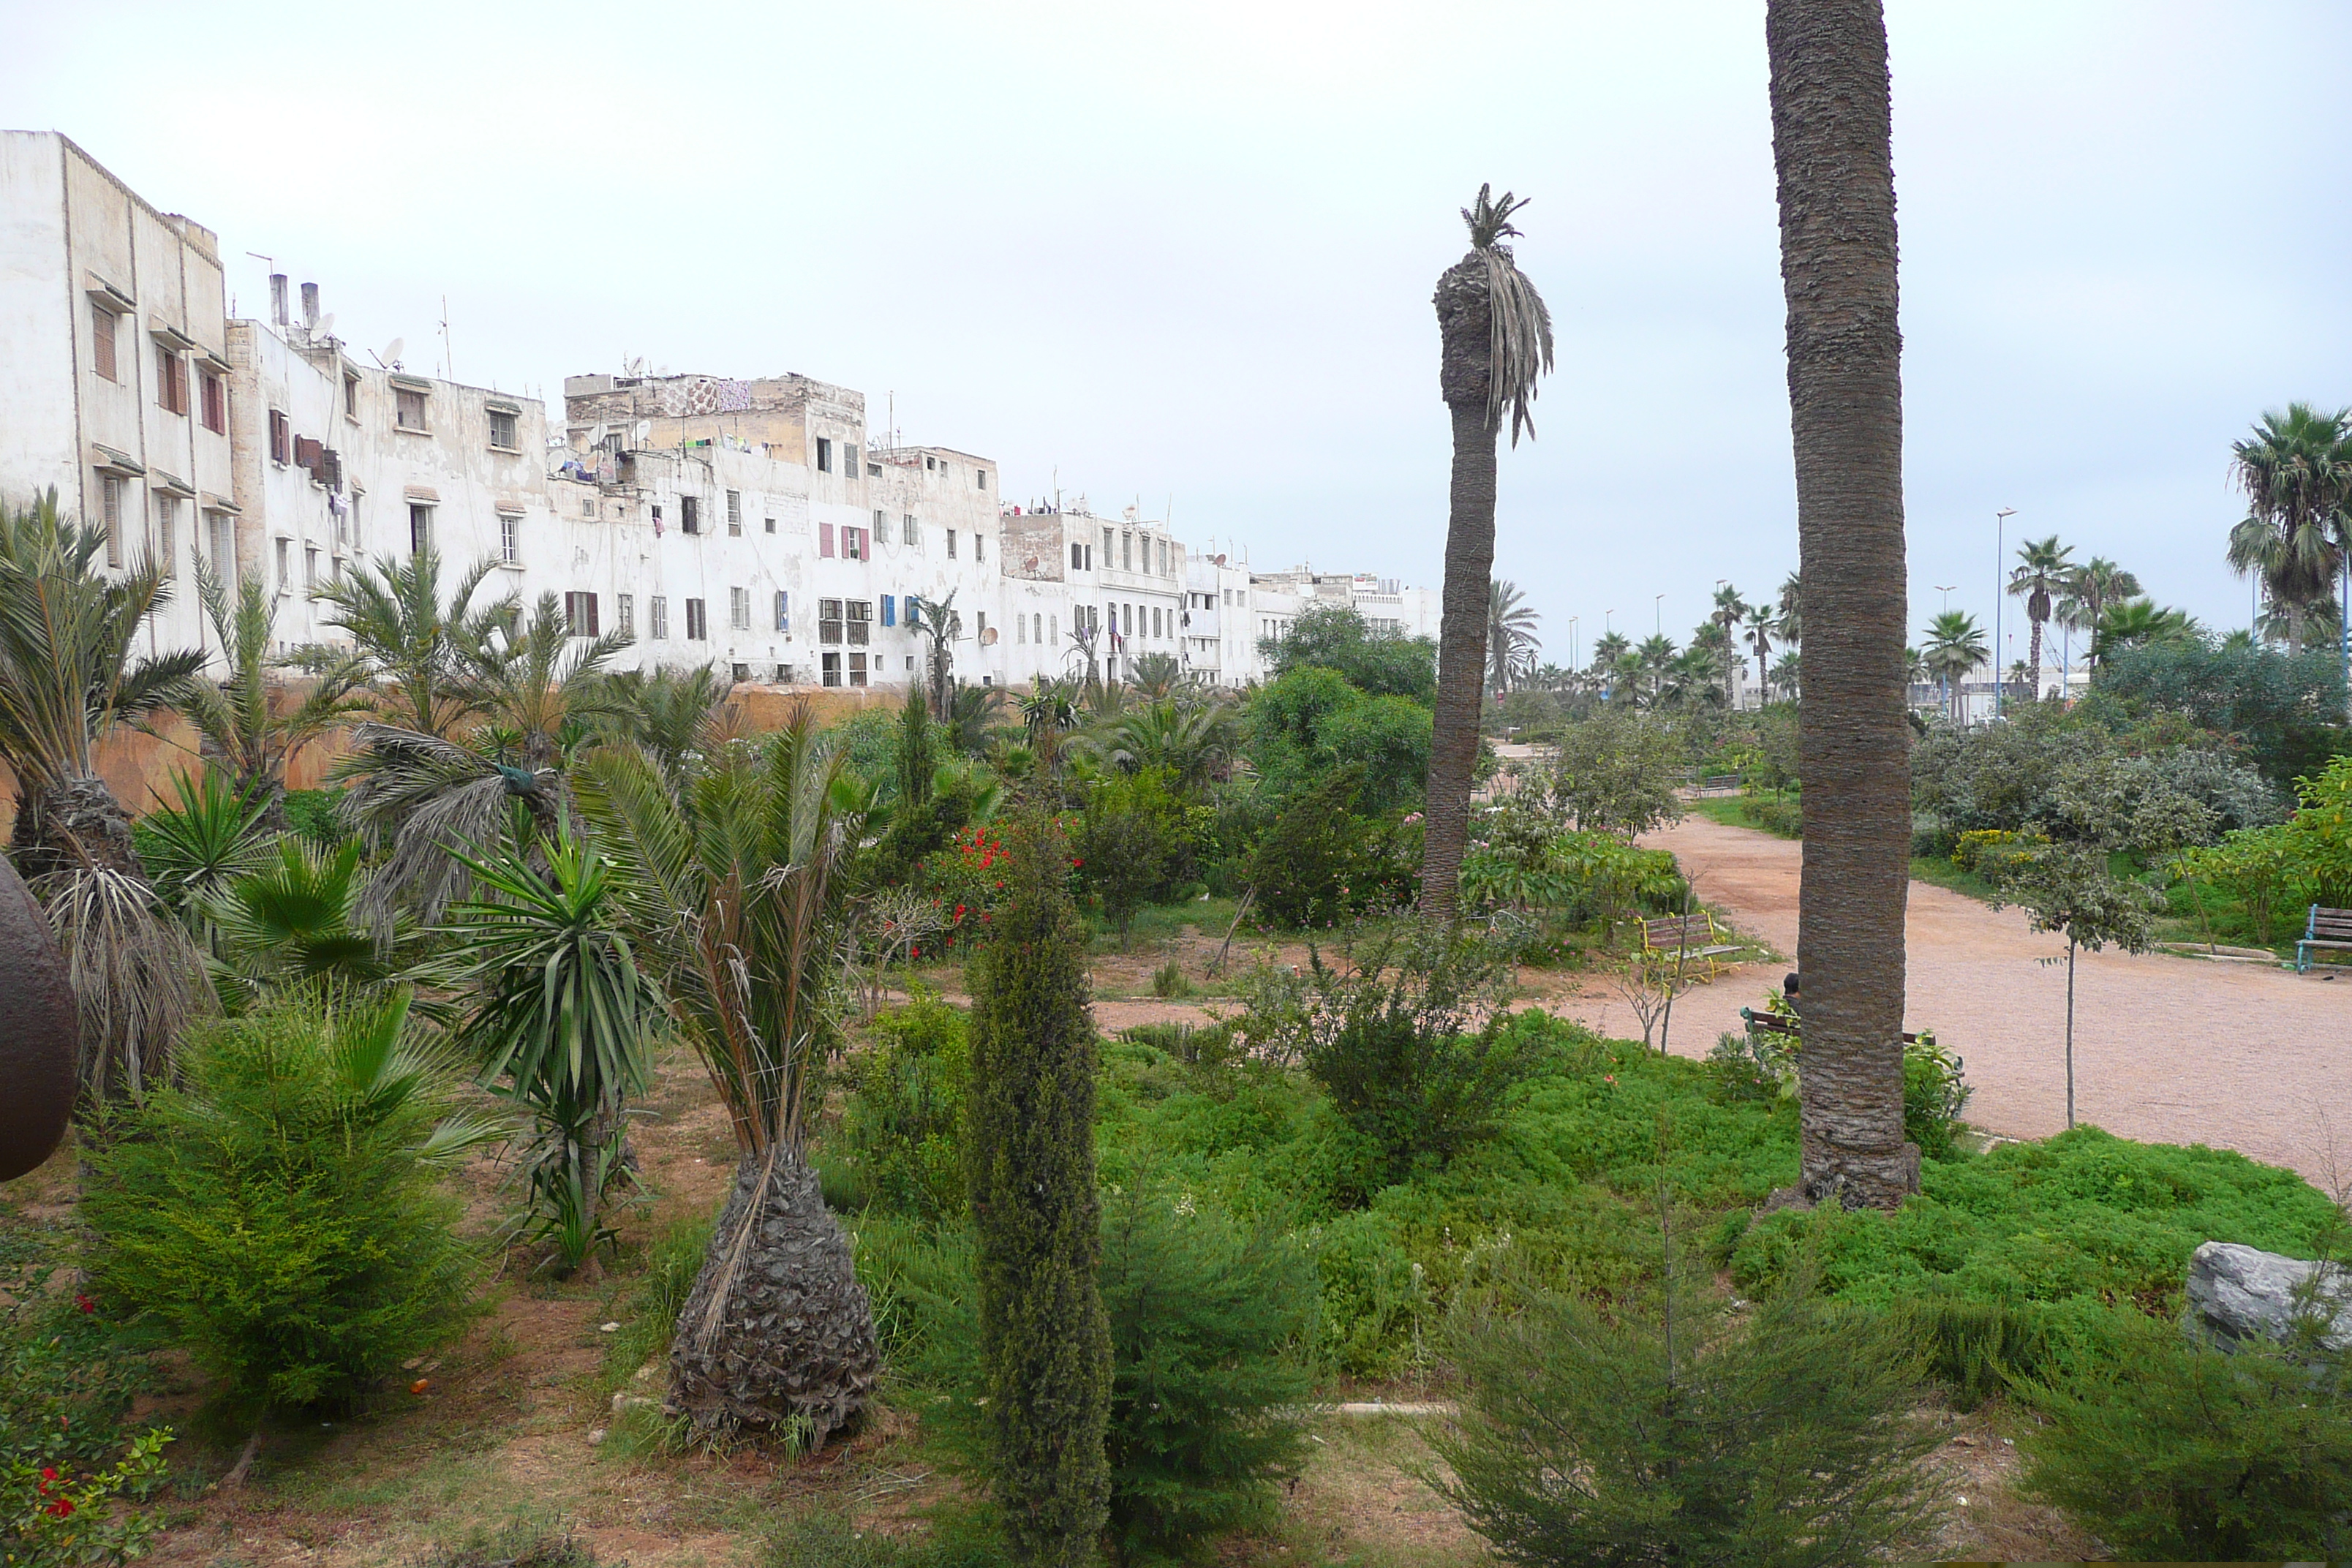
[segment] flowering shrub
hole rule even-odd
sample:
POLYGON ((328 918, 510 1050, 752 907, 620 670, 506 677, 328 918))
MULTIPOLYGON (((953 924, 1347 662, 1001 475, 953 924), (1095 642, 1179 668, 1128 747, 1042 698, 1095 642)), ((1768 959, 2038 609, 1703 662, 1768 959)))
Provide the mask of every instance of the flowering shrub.
POLYGON ((1965 831, 1958 836, 1949 859, 1960 869, 1971 870, 1990 879, 1997 879, 2001 873, 2016 866, 2029 847, 2048 842, 2044 836, 2030 832, 2022 833, 2003 829, 1965 831))
POLYGON ((118 1506, 123 1498, 145 1498, 159 1485, 166 1469, 160 1451, 173 1437, 168 1429, 157 1428, 133 1440, 128 1453, 106 1469, 79 1472, 12 1456, 0 1489, 0 1559, 13 1568, 64 1568, 69 1564, 121 1563, 142 1554, 162 1519, 118 1506))
MULTIPOLYGON (((1012 826, 990 822, 959 831, 946 847, 926 858, 918 868, 917 887, 930 900, 940 930, 909 956, 919 961, 961 954, 986 931, 1007 887, 1009 858, 1018 845, 1012 826)), ((1067 834, 1076 818, 1065 816, 1055 821, 1057 830, 1067 834)), ((1073 868, 1080 867, 1081 858, 1073 856, 1073 868)))

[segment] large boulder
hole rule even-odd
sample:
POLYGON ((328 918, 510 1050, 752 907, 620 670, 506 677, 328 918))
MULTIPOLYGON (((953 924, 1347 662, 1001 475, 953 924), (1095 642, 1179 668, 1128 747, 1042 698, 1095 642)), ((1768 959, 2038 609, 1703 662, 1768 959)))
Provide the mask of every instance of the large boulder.
POLYGON ((2352 1349, 2352 1277, 2341 1266, 2290 1258, 2240 1244, 2209 1241, 2198 1247, 2189 1266, 2186 1292, 2192 1319, 2225 1348, 2261 1339, 2284 1342, 2299 1313, 2323 1318, 2328 1324, 2321 1342, 2330 1350, 2352 1349))
POLYGON ((13 1179, 42 1164, 60 1142, 73 1103, 79 1022, 66 966, 47 917, 5 856, 0 856, 0 1180, 13 1179))

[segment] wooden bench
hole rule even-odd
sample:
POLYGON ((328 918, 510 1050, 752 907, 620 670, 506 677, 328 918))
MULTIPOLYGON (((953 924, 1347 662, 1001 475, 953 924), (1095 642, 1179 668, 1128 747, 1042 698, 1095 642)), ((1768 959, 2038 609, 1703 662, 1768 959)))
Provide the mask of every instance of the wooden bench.
POLYGON ((1711 983, 1717 972, 1717 957, 1739 951, 1738 944, 1727 942, 1707 911, 1700 910, 1688 915, 1639 921, 1641 931, 1640 951, 1645 955, 1666 959, 1679 955, 1685 961, 1697 960, 1706 965, 1706 979, 1711 983))
POLYGON ((1696 793, 1702 796, 1727 794, 1736 794, 1740 787, 1740 778, 1738 773, 1715 775, 1702 775, 1697 779, 1696 793))
POLYGON ((2314 904, 2309 910, 2305 934, 2298 942, 2295 966, 2298 973, 2308 973, 2311 950, 2352 950, 2352 910, 2333 908, 2314 904))
MULTIPOLYGON (((1801 1035, 1798 1021, 1794 1016, 1771 1013, 1759 1013, 1748 1007, 1742 1007, 1741 1016, 1748 1034, 1771 1034, 1795 1039, 1801 1035)), ((1918 1043, 1921 1037, 1917 1033, 1905 1032, 1901 1039, 1906 1046, 1918 1043)))

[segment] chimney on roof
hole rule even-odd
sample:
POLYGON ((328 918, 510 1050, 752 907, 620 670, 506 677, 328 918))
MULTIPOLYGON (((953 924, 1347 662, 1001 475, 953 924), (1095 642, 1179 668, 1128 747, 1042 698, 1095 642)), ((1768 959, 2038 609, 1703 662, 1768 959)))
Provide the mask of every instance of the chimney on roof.
POLYGON ((320 295, 319 287, 315 282, 306 281, 300 285, 300 300, 304 323, 307 329, 315 331, 320 320, 320 295))
POLYGON ((287 274, 272 272, 268 278, 273 323, 282 328, 290 325, 288 293, 289 279, 287 274))

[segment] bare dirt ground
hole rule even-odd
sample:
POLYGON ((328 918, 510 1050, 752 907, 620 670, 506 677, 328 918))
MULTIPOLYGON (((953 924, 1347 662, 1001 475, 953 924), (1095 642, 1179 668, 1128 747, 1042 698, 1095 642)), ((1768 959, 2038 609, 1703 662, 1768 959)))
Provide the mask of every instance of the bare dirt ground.
MULTIPOLYGON (((2215 1145, 2293 1168, 2330 1192, 2352 1173, 2352 973, 2316 969, 2307 977, 2266 965, 2111 952, 2078 955, 2074 1006, 2077 1119, 2137 1140, 2215 1145)), ((1967 1112, 1970 1123, 1995 1134, 2036 1139, 2065 1127, 2065 942, 2029 930, 2026 915, 1915 881, 1909 891, 1906 1028, 1928 1028, 1963 1058, 1975 1094, 1967 1112)), ((1643 841, 1676 853, 1701 898, 1792 959, 1796 953, 1801 844, 1694 816, 1643 841)), ((1676 1002, 1668 1048, 1700 1056, 1792 964, 1747 964, 1686 994, 1676 1002)), ((1551 1005, 1612 1034, 1640 1036, 1630 1007, 1590 979, 1580 994, 1564 995, 1551 1005)))

